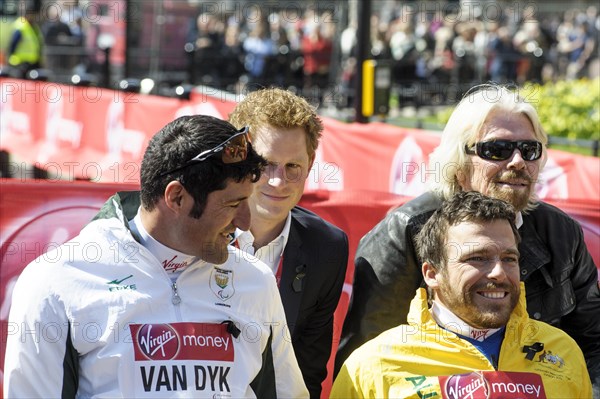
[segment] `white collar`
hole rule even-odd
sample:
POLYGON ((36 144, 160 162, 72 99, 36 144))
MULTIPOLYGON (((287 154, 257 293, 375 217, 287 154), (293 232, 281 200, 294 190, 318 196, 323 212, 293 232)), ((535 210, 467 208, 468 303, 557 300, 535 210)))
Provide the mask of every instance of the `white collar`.
MULTIPOLYGON (((250 230, 246 231, 243 231, 239 229, 236 229, 235 236, 234 240, 238 240, 239 248, 248 253, 254 254, 255 250, 254 250, 253 246, 255 239, 253 235, 250 230)), ((264 247, 272 246, 276 243, 280 243, 282 244, 277 246, 282 250, 279 254, 273 254, 276 255, 281 256, 286 245, 288 241, 291 225, 291 211, 289 211, 285 223, 279 235, 264 247)))
POLYGON ((457 316, 446 307, 438 301, 434 300, 430 311, 437 324, 446 329, 455 333, 481 342, 488 338, 495 333, 500 330, 500 328, 494 329, 479 329, 471 326, 457 316))
POLYGON ((520 211, 516 213, 515 224, 518 230, 523 224, 523 217, 521 212, 520 211))
POLYGON ((140 244, 150 251, 150 253, 155 256, 167 273, 174 273, 183 271, 185 268, 199 260, 196 256, 189 255, 170 248, 164 245, 151 236, 143 225, 140 214, 139 208, 136 216, 131 220, 129 222, 130 229, 140 237, 140 244))

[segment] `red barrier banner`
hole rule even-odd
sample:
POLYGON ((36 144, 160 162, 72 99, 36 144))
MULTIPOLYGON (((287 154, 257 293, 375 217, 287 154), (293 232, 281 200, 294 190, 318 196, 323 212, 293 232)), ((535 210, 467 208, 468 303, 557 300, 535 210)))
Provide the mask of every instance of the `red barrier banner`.
MULTIPOLYGON (((382 191, 409 196, 417 196, 426 190, 428 181, 447 178, 444 168, 439 165, 429 165, 429 155, 439 144, 439 133, 415 129, 402 128, 383 123, 355 124, 347 124, 331 119, 324 118, 325 132, 318 150, 312 177, 307 184, 309 189, 382 191)), ((542 170, 536 189, 539 197, 545 199, 600 199, 600 158, 580 155, 549 149, 546 167, 542 170)))
MULTIPOLYGON (((113 90, 0 78, 1 135, 0 148, 15 154, 19 159, 33 163, 52 172, 59 179, 80 178, 96 182, 139 183, 139 165, 148 140, 168 122, 181 115, 204 114, 226 119, 238 99, 208 88, 198 88, 192 92, 190 100, 126 93, 113 90)), ((323 118, 325 129, 306 188, 310 190, 326 189, 332 191, 365 190, 415 196, 425 191, 427 180, 445 178, 443 168, 428 165, 429 155, 439 142, 439 133, 398 127, 382 123, 361 124, 340 122, 330 118, 323 118)), ((541 199, 600 199, 600 159, 550 149, 547 164, 541 174, 537 192, 541 199)))
POLYGON ((0 93, 1 133, 0 148, 16 155, 19 160, 30 163, 47 170, 58 180, 86 179, 95 182, 126 183, 139 184, 139 166, 145 149, 150 138, 170 121, 182 115, 199 114, 211 115, 222 119, 226 117, 236 103, 214 97, 215 93, 198 91, 192 94, 192 100, 185 100, 124 92, 94 87, 82 87, 14 79, 0 79, 0 93))

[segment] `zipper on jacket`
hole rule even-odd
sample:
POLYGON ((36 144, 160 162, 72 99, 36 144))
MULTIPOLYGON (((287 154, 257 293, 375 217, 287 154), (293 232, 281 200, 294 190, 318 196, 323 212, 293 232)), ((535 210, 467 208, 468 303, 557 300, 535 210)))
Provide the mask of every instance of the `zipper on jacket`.
POLYGON ((178 293, 177 283, 175 282, 173 282, 171 287, 172 289, 172 301, 173 305, 178 305, 181 303, 181 299, 178 293))

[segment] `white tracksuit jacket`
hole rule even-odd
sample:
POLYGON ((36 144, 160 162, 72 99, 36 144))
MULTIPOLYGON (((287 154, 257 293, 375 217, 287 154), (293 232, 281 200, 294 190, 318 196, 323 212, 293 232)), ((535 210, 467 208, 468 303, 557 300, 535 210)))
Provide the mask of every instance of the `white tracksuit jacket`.
POLYGON ((217 266, 200 261, 184 270, 174 285, 157 259, 136 241, 127 227, 117 194, 102 209, 109 209, 109 217, 95 220, 85 227, 77 237, 34 261, 25 268, 15 288, 11 308, 4 375, 4 398, 54 398, 58 397, 139 398, 192 397, 196 398, 285 397, 296 398, 308 396, 292 347, 283 309, 273 274, 264 264, 230 246, 228 262, 217 266), (237 338, 227 330, 226 320, 232 321, 239 330, 237 338))

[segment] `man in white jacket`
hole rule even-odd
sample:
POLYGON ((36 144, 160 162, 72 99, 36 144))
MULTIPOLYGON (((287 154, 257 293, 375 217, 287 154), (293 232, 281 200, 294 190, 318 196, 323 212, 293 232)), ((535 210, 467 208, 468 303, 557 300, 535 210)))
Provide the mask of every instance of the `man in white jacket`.
POLYGON ((32 262, 21 275, 15 288, 10 316, 4 379, 5 398, 38 397, 195 397, 259 397, 308 397, 289 337, 285 316, 273 274, 263 263, 229 245, 229 236, 237 228, 248 230, 250 219, 248 198, 266 163, 252 148, 247 129, 237 130, 227 122, 207 116, 184 116, 168 124, 152 138, 143 159, 141 169, 141 192, 119 193, 109 199, 95 219, 75 238, 32 262))

